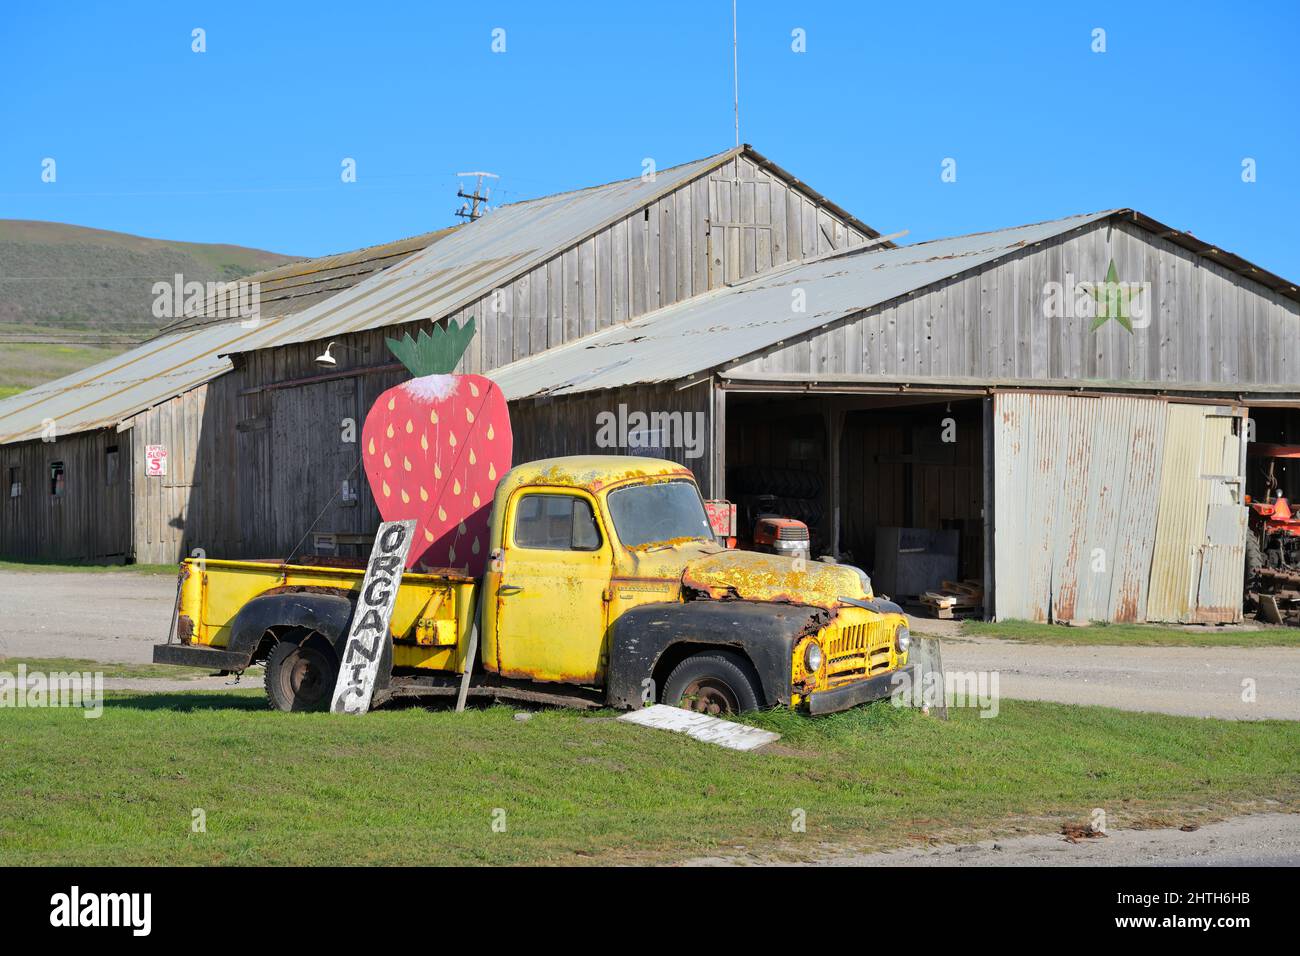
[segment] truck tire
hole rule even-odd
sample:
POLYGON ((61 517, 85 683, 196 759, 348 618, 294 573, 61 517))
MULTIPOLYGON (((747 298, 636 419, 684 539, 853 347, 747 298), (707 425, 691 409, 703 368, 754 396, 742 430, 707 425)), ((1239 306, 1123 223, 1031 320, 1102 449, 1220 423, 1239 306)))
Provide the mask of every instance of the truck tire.
POLYGON ((327 709, 337 679, 338 665, 332 649, 320 636, 313 633, 299 639, 282 639, 270 650, 265 667, 265 688, 271 708, 282 711, 317 711, 327 709))
POLYGON ((662 703, 715 716, 721 716, 760 709, 763 705, 759 679, 750 662, 741 655, 730 651, 720 650, 700 653, 685 659, 674 668, 665 682, 662 703))

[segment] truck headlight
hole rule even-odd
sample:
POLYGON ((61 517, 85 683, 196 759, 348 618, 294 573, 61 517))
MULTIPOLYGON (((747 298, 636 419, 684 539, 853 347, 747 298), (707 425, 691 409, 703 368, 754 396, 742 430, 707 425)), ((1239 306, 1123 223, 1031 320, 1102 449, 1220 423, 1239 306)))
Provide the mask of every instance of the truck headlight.
POLYGON ((902 625, 897 630, 895 636, 895 646, 899 654, 906 653, 910 645, 910 632, 906 625, 902 625))
POLYGON ((815 641, 809 641, 805 648, 804 657, 805 670, 809 673, 815 673, 820 670, 823 660, 822 650, 819 644, 815 641))

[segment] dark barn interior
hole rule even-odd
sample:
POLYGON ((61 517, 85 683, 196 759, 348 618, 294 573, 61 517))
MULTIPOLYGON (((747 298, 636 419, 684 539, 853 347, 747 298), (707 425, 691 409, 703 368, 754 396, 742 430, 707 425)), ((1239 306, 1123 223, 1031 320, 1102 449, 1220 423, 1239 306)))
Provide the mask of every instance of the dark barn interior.
POLYGON ((747 518, 761 508, 803 521, 809 526, 813 558, 828 554, 863 568, 884 588, 894 588, 894 596, 912 596, 947 580, 983 580, 984 568, 984 441, 981 399, 926 396, 864 395, 801 396, 739 393, 727 395, 726 495, 740 506, 741 538, 747 518), (911 573, 899 573, 906 562, 916 566, 911 573))

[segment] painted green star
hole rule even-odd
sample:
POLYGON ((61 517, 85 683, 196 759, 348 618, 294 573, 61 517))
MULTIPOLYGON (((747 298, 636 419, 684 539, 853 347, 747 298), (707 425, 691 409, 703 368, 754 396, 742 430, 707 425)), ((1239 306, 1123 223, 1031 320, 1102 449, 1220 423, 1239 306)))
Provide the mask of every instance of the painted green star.
POLYGON ((1097 304, 1090 331, 1095 331, 1112 318, 1116 319, 1131 335, 1133 331, 1130 315, 1131 300, 1141 291, 1120 284, 1115 263, 1112 257, 1104 282, 1095 286, 1091 293, 1097 304), (1112 306, 1115 314, 1111 314, 1112 306))

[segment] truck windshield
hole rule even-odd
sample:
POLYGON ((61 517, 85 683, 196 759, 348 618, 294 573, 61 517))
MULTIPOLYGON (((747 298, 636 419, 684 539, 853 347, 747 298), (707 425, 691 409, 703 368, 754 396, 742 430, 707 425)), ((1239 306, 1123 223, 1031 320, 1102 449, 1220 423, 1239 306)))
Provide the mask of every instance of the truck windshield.
POLYGON ((713 539, 713 533, 696 486, 690 481, 677 480, 631 486, 611 492, 608 497, 608 506, 619 537, 625 548, 678 539, 713 539))

